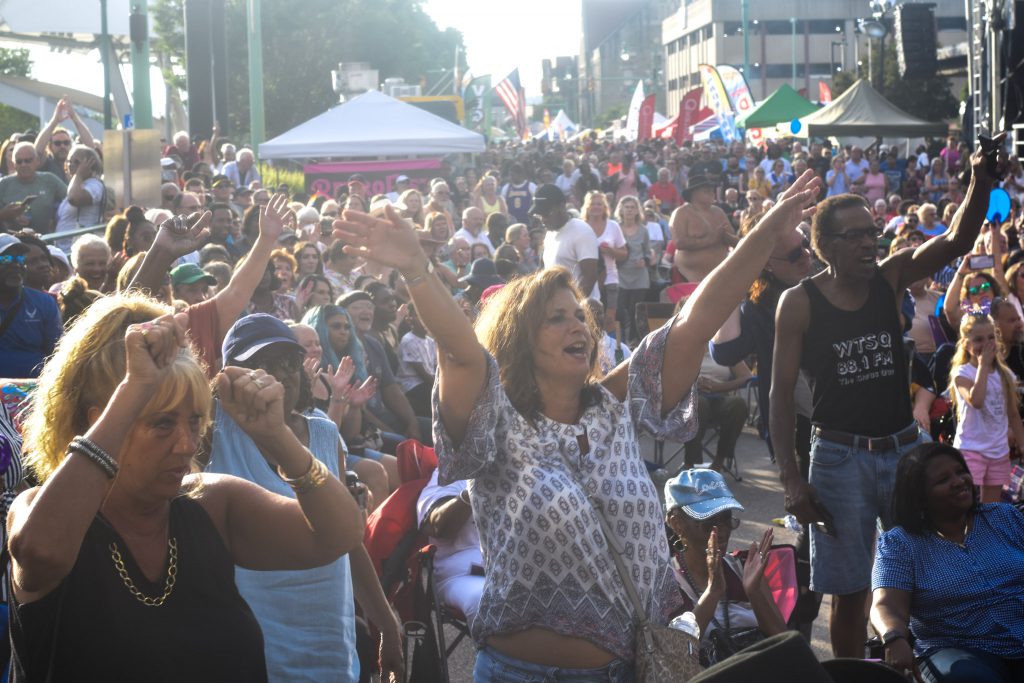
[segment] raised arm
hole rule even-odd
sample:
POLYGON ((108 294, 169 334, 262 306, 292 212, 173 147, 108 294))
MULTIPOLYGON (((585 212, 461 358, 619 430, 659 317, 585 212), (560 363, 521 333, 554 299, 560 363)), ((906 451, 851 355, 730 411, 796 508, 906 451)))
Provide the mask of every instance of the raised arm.
POLYGON ((335 234, 346 242, 345 252, 397 269, 404 279, 418 315, 438 345, 438 370, 441 405, 440 416, 455 445, 461 443, 476 401, 483 389, 487 374, 484 352, 469 321, 440 279, 428 271, 430 264, 411 226, 389 205, 385 210, 386 219, 374 218, 361 212, 345 211, 343 220, 335 221, 335 234))
MULTIPOLYGON (((971 178, 964 202, 958 209, 947 232, 929 240, 914 250, 901 251, 885 260, 881 266, 884 271, 895 267, 899 272, 898 290, 904 289, 912 283, 936 272, 945 264, 968 252, 974 244, 985 220, 991 190, 1005 173, 1008 161, 1005 151, 1000 150, 997 177, 992 177, 987 168, 987 160, 979 146, 970 159, 972 170, 971 178)), ((997 138, 1000 143, 1005 139, 1005 132, 997 138)))
POLYGON ((285 218, 288 212, 287 196, 283 194, 274 194, 267 205, 260 209, 259 218, 259 234, 254 245, 239 268, 235 270, 227 286, 213 297, 216 304, 221 328, 220 339, 224 336, 246 307, 265 272, 271 251, 276 247, 278 238, 284 232, 285 218))
POLYGON ((90 130, 81 119, 71 103, 65 100, 65 112, 67 116, 73 123, 78 133, 80 144, 87 146, 91 149, 95 149, 95 141, 90 130))
POLYGON ((92 155, 83 155, 69 181, 67 192, 67 199, 71 205, 79 208, 90 206, 93 202, 93 198, 89 191, 85 188, 84 184, 93 174, 94 161, 92 155))
POLYGON ((68 117, 67 112, 69 108, 66 101, 63 97, 58 102, 50 119, 47 124, 36 137, 35 144, 37 159, 42 160, 46 158, 48 145, 56 128, 62 120, 68 117))
POLYGON ((148 293, 159 291, 174 261, 201 248, 209 237, 210 211, 193 213, 187 217, 175 216, 161 224, 153 243, 147 252, 142 264, 127 288, 148 293))
MULTIPOLYGON (((12 560, 12 575, 15 594, 20 602, 30 602, 47 595, 70 573, 77 559, 85 534, 110 491, 113 481, 101 468, 82 455, 70 454, 42 486, 22 493, 15 501, 8 516, 9 544, 12 560)), ((84 435, 117 461, 139 414, 165 378, 166 372, 185 340, 184 331, 167 315, 152 323, 130 325, 125 334, 127 374, 114 391, 102 413, 84 435)))

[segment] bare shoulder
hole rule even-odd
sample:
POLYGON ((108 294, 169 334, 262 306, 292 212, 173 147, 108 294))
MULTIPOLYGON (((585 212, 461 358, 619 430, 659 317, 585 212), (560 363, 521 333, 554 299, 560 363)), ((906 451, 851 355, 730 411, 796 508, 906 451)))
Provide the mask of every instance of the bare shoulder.
POLYGON ((805 287, 798 285, 786 290, 780 298, 777 317, 779 326, 792 330, 805 330, 808 326, 810 314, 810 302, 805 287))

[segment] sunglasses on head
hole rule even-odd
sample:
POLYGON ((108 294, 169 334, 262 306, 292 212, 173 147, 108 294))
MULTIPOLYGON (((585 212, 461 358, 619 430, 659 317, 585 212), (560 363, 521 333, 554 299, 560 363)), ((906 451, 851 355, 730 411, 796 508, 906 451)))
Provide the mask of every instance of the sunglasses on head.
POLYGON ((984 293, 988 292, 991 288, 991 284, 987 282, 983 282, 982 284, 968 288, 968 294, 973 296, 984 293))
POLYGON ((0 264, 13 264, 24 265, 26 261, 26 255, 22 255, 0 254, 0 264))
POLYGON ((775 260, 784 260, 792 264, 799 262, 805 255, 806 250, 811 246, 808 240, 804 239, 800 245, 791 250, 781 257, 771 256, 770 259, 775 260))
POLYGON ((850 229, 841 233, 830 233, 829 236, 841 238, 851 243, 860 241, 867 237, 876 242, 882 234, 882 230, 874 226, 868 228, 860 228, 850 229))

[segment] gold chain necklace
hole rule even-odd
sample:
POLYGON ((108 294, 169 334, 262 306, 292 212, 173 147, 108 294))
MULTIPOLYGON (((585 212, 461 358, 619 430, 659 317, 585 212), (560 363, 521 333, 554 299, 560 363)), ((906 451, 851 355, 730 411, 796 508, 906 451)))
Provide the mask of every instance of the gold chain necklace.
POLYGON ((143 594, 136 586, 127 573, 123 559, 118 549, 116 542, 112 542, 109 547, 114 565, 125 586, 136 599, 147 607, 157 607, 162 606, 173 591, 176 582, 177 564, 177 548, 176 539, 172 537, 168 539, 169 557, 167 576, 163 594, 155 599, 143 594))
POLYGON ((970 519, 970 515, 968 515, 963 530, 963 540, 959 542, 955 541, 936 529, 935 533, 942 538, 962 548, 966 548, 966 537, 969 531, 970 519))

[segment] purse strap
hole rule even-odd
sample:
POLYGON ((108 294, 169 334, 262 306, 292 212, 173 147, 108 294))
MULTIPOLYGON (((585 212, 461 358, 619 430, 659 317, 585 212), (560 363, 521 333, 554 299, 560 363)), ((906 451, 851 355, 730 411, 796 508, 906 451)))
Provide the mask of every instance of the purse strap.
MULTIPOLYGON (((638 622, 642 628, 648 624, 645 610, 636 587, 623 559, 623 547, 620 541, 614 533, 604 515, 603 507, 597 499, 589 493, 585 484, 578 476, 577 472, 563 452, 558 450, 569 472, 586 496, 595 511, 612 558, 629 601, 634 611, 638 622)), ((581 452, 583 451, 581 442, 581 452)))

